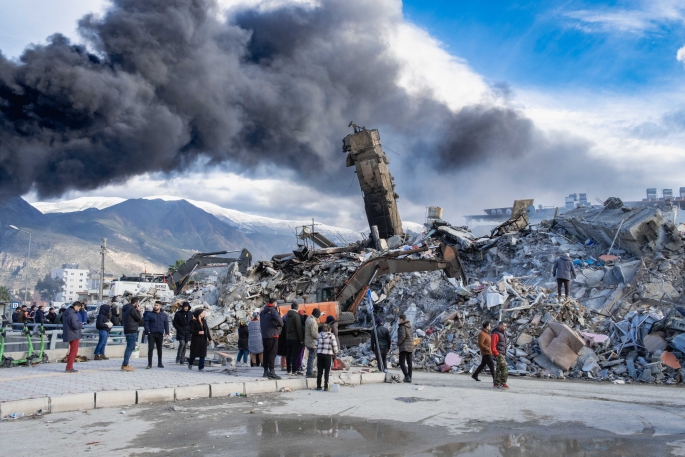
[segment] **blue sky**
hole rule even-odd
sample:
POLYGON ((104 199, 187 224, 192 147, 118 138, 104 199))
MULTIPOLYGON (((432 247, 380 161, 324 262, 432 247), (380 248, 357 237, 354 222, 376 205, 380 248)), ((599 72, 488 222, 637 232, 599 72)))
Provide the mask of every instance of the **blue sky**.
POLYGON ((675 59, 678 49, 685 44, 685 29, 682 18, 668 17, 660 10, 654 11, 649 5, 660 1, 579 1, 557 0, 533 1, 529 0, 509 1, 435 1, 405 0, 404 12, 407 19, 427 29, 451 51, 468 61, 472 68, 493 82, 505 81, 516 87, 554 88, 559 86, 618 91, 632 91, 658 84, 681 83, 683 76, 683 65, 675 59))

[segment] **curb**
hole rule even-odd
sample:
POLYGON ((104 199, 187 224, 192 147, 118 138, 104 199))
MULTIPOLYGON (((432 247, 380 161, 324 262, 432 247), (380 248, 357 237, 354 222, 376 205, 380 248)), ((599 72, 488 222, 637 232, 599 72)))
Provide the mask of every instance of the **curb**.
MULTIPOLYGON (((171 388, 112 391, 104 391, 0 402, 0 417, 4 418, 14 413, 21 413, 25 416, 30 416, 38 413, 42 414, 79 411, 115 407, 130 406, 138 404, 149 404, 187 400, 197 398, 216 398, 246 394, 274 393, 285 387, 291 390, 303 390, 316 388, 316 379, 288 379, 276 381, 271 380, 240 382, 229 382, 221 384, 204 384, 171 388)), ((378 383, 385 382, 385 373, 343 373, 339 376, 332 377, 331 383, 338 383, 342 386, 378 383)))

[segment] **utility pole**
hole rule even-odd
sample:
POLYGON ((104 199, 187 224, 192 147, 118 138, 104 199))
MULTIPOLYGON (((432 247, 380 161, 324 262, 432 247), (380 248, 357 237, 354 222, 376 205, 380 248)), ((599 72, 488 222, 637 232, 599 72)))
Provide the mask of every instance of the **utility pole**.
POLYGON ((103 298, 104 273, 105 264, 106 242, 107 242, 106 238, 103 238, 101 248, 101 266, 100 270, 99 291, 98 301, 102 304, 103 298))

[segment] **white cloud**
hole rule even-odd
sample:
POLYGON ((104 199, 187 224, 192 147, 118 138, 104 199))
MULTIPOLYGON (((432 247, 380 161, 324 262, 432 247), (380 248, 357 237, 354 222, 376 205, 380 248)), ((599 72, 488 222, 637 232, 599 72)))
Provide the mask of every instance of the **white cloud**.
POLYGON ((676 58, 679 61, 685 64, 685 46, 683 46, 677 51, 676 58))
POLYGON ((576 20, 579 27, 587 32, 598 31, 614 31, 641 34, 647 31, 656 30, 660 24, 676 21, 685 21, 685 4, 680 0, 643 0, 637 3, 637 7, 632 9, 624 8, 606 8, 575 10, 562 13, 565 17, 576 20))

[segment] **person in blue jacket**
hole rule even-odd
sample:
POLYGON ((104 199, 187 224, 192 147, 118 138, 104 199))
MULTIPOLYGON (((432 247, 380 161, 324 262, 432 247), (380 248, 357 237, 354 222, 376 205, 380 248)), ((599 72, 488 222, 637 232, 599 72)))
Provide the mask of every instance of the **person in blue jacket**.
POLYGON ((168 316, 162 309, 162 302, 156 301, 152 311, 145 313, 144 320, 144 327, 145 333, 148 337, 148 364, 147 369, 152 369, 152 358, 155 347, 157 348, 158 364, 158 368, 164 368, 162 361, 162 347, 164 339, 169 336, 169 329, 168 316))

